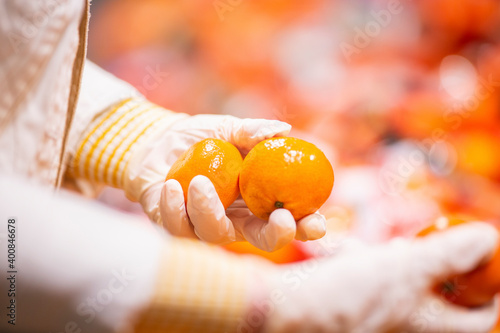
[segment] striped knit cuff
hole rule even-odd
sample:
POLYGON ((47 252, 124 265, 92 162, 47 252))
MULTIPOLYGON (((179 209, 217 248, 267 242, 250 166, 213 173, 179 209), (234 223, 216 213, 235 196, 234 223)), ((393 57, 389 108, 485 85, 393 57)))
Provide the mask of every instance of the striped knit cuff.
POLYGON ((71 171, 74 177, 79 177, 100 183, 104 183, 114 187, 123 188, 123 182, 124 172, 127 167, 133 149, 141 143, 147 136, 158 128, 165 127, 172 112, 166 110, 145 100, 137 99, 127 99, 112 107, 108 111, 93 120, 83 138, 79 143, 76 153, 71 164, 71 171))
POLYGON ((234 255, 214 246, 187 239, 177 239, 173 238, 164 252, 155 295, 151 304, 142 314, 137 323, 135 332, 141 333, 170 332, 236 332, 240 330, 244 317, 251 307, 252 288, 248 287, 256 281, 249 281, 257 267, 263 270, 267 267, 263 262, 234 255))

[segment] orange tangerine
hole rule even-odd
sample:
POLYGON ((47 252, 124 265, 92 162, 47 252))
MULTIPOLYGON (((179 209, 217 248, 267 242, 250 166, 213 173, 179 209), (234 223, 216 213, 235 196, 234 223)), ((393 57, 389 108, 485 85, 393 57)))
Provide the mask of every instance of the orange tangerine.
POLYGON ((253 214, 260 218, 267 220, 274 209, 283 208, 288 209, 296 220, 300 219, 317 211, 328 198, 332 190, 334 181, 334 174, 332 166, 322 151, 313 144, 297 138, 289 137, 278 137, 265 140, 256 145, 245 157, 240 175, 240 192, 246 204, 253 214))
POLYGON ((235 201, 239 194, 238 182, 239 174, 243 160, 239 151, 235 146, 228 142, 220 139, 215 139, 209 138, 196 143, 183 153, 173 165, 167 175, 166 180, 171 179, 177 180, 181 185, 186 203, 189 184, 194 177, 198 175, 202 175, 207 177, 211 180, 224 207, 226 209, 235 201))

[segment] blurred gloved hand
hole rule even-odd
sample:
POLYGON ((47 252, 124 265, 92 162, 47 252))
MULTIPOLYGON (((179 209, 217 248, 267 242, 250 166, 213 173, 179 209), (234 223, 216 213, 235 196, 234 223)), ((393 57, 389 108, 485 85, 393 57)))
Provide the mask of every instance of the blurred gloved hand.
POLYGON ((195 177, 189 186, 187 207, 185 207, 183 193, 179 183, 174 180, 164 181, 169 169, 182 153, 195 143, 206 138, 217 138, 225 140, 236 146, 244 155, 257 143, 270 137, 287 135, 291 128, 288 124, 276 120, 244 119, 222 115, 205 115, 189 116, 168 111, 156 106, 144 107, 145 101, 132 100, 124 103, 95 121, 82 143, 75 159, 75 170, 80 170, 80 174, 124 189, 130 200, 139 201, 150 218, 167 229, 173 235, 187 237, 196 237, 211 243, 224 244, 239 240, 247 240, 257 247, 267 251, 278 249, 294 239, 307 240, 321 238, 326 232, 324 217, 318 213, 309 215, 296 223, 289 211, 282 209, 273 212, 268 222, 257 218, 250 212, 241 198, 225 211, 213 186, 208 178, 201 176, 195 177), (126 146, 123 158, 115 157, 122 146, 126 146), (106 141, 106 132, 117 132, 110 141, 106 141), (136 118, 143 118, 134 125, 140 129, 132 129, 136 118), (129 147, 122 142, 131 141, 129 147), (134 138, 136 132, 141 133, 134 138))
MULTIPOLYGON (((470 309, 453 305, 431 291, 433 286, 451 275, 468 272, 492 256, 498 244, 497 230, 483 223, 470 223, 414 241, 398 239, 384 245, 368 246, 360 244, 345 246, 334 257, 317 259, 299 264, 281 267, 279 272, 269 284, 269 290, 280 297, 274 297, 279 301, 260 300, 260 309, 267 312, 267 319, 264 325, 264 332, 436 332, 489 332, 497 320, 498 312, 498 300, 479 308, 470 309)), ((254 310, 248 317, 247 325, 252 323, 251 318, 259 309, 259 301, 254 310)))

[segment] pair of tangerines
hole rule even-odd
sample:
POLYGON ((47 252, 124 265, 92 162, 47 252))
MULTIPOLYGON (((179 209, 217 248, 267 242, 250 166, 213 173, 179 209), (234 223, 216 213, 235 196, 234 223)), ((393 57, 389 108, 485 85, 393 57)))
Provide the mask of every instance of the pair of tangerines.
POLYGON ((322 151, 313 144, 297 138, 289 137, 278 137, 265 140, 259 143, 251 149, 244 159, 236 147, 227 141, 209 138, 196 143, 183 153, 170 169, 166 179, 176 179, 181 184, 186 202, 189 184, 196 175, 203 175, 209 178, 213 184, 222 203, 226 209, 236 200, 240 193, 251 212, 259 218, 267 220, 272 212, 276 209, 283 208, 288 209, 296 220, 300 219, 317 211, 328 198, 332 190, 334 181, 334 174, 332 166, 322 151))

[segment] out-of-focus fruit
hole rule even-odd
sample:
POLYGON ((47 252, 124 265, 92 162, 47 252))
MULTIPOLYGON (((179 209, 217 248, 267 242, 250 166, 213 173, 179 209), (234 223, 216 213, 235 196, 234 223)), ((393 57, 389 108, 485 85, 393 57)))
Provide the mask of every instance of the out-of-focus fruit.
POLYGON ((449 141, 455 147, 457 154, 457 168, 468 173, 475 174, 491 179, 500 179, 500 160, 497 155, 500 136, 496 133, 483 128, 461 132, 456 135, 450 136, 449 141))
POLYGON ((280 249, 272 252, 268 252, 257 248, 251 244, 247 242, 235 242, 224 246, 225 249, 231 252, 242 254, 246 254, 255 255, 266 259, 277 264, 283 264, 297 262, 305 260, 311 257, 295 242, 291 242, 280 249))
MULTIPOLYGON (((491 301, 495 294, 500 292, 500 251, 498 248, 493 257, 487 263, 480 266, 468 273, 454 276, 439 284, 433 290, 451 302, 458 305, 470 307, 480 306, 491 301)), ((435 223, 418 233, 417 236, 422 237, 434 232, 439 232, 453 226, 459 225, 467 222, 466 220, 457 218, 442 218, 437 219, 435 223)))

